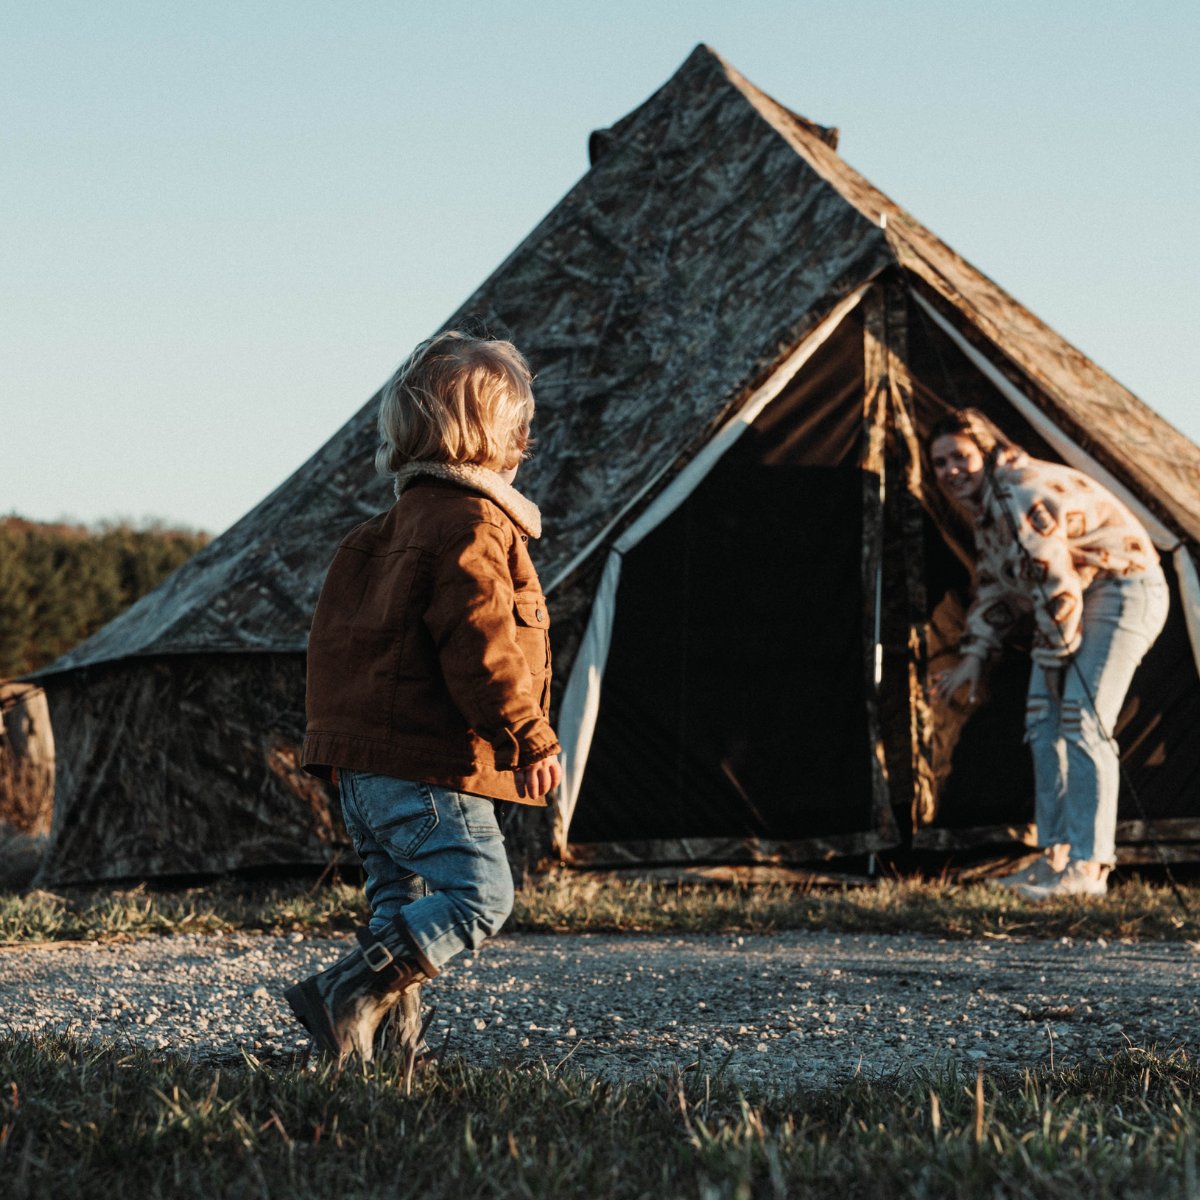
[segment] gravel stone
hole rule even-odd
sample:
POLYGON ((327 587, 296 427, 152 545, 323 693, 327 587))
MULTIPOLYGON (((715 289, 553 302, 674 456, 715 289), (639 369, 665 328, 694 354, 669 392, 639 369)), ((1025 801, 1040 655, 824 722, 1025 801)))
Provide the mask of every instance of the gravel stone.
MULTIPOLYGON (((1090 1062, 1130 1044, 1200 1053, 1200 956, 1190 944, 1110 945, 1098 942, 951 942, 918 935, 852 935, 796 932, 731 938, 719 935, 515 935, 496 938, 480 953, 454 963, 423 992, 427 1008, 436 1007, 428 1040, 473 1062, 566 1062, 606 1078, 631 1079, 696 1066, 761 1086, 820 1085, 857 1074, 878 1077, 954 1062, 969 1073, 1090 1062)), ((110 1038, 217 1062, 251 1053, 262 1060, 290 1061, 309 1044, 281 997, 284 987, 329 964, 350 948, 347 940, 242 935, 184 936, 127 942, 0 946, 0 1031, 20 1033, 68 1031, 87 1039, 110 1038)))

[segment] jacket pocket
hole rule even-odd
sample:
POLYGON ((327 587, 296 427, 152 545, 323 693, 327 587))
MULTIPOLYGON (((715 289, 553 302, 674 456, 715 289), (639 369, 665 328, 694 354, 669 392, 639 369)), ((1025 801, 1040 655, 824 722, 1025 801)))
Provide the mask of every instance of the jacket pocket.
POLYGON ((514 613, 518 643, 527 661, 531 674, 540 677, 546 672, 549 662, 548 630, 550 622, 545 597, 539 593, 517 593, 514 599, 514 613))

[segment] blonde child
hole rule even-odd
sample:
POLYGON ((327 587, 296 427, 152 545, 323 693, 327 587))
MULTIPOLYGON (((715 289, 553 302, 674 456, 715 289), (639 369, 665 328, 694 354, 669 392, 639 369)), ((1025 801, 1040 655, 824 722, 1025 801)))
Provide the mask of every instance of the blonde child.
POLYGON ((404 992, 439 973, 449 958, 496 933, 512 909, 513 884, 495 812, 497 801, 537 804, 560 782, 559 745, 548 720, 550 665, 547 607, 526 544, 540 535, 540 512, 511 485, 526 450, 534 407, 529 368, 513 344, 450 331, 419 346, 383 390, 377 469, 395 479, 396 501, 390 509, 352 530, 341 542, 326 578, 309 633, 305 767, 337 781, 346 824, 363 864, 372 915, 357 948, 320 973, 286 990, 286 1000, 319 1047, 339 1060, 355 1052, 370 1060, 375 1032, 404 992))

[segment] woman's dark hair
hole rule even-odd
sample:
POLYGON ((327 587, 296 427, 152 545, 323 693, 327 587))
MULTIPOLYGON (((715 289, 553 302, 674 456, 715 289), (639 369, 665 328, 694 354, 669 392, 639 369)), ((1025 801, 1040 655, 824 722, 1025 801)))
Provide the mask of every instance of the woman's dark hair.
POLYGON ((948 411, 934 423, 926 439, 926 447, 930 446, 939 438, 944 436, 963 435, 972 439, 987 459, 994 462, 998 456, 1005 452, 1019 449, 1016 443, 1009 438, 980 410, 969 407, 948 411))

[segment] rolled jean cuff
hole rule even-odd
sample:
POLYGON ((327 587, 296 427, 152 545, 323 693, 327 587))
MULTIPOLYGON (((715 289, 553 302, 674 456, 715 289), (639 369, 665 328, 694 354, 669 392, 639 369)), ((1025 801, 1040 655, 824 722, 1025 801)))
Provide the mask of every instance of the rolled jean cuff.
POLYGON ((432 979, 440 974, 439 968, 435 966, 420 944, 402 914, 397 914, 390 919, 400 929, 418 964, 427 978, 432 979))

